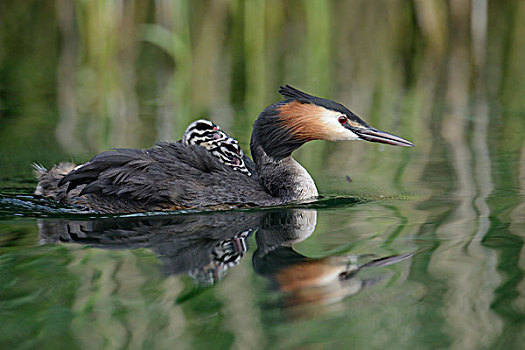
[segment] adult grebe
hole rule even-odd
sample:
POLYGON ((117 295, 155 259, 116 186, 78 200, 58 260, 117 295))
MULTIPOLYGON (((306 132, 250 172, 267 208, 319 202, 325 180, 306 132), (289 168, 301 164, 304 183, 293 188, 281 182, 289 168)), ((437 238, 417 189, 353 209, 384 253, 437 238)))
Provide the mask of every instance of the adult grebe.
POLYGON ((401 146, 414 146, 411 142, 391 134, 372 128, 341 104, 321 98, 312 96, 287 85, 278 90, 286 99, 266 108, 254 123, 250 147, 254 164, 244 154, 240 157, 248 165, 250 175, 221 160, 207 143, 200 145, 188 141, 160 143, 149 149, 117 149, 100 153, 84 164, 76 167, 69 163, 62 163, 47 171, 41 167, 36 169, 39 182, 35 193, 53 198, 63 203, 85 207, 93 211, 107 213, 181 209, 203 207, 224 208, 234 206, 266 206, 310 199, 318 195, 314 181, 305 169, 291 157, 293 151, 308 141, 315 140, 341 141, 348 140, 363 140, 401 146))

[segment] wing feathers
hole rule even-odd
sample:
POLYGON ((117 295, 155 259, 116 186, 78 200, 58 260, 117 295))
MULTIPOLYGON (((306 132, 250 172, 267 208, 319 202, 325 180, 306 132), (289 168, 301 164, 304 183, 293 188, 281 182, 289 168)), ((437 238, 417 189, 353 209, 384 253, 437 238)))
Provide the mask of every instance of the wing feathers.
POLYGON ((176 143, 161 143, 150 149, 117 149, 99 154, 83 165, 78 167, 69 173, 61 180, 61 184, 68 184, 68 191, 81 186, 80 195, 91 195, 134 203, 142 208, 179 206, 184 207, 221 204, 226 202, 239 203, 246 197, 253 197, 254 193, 264 192, 255 177, 249 177, 222 164, 203 147, 176 143), (250 192, 241 194, 236 190, 250 192))

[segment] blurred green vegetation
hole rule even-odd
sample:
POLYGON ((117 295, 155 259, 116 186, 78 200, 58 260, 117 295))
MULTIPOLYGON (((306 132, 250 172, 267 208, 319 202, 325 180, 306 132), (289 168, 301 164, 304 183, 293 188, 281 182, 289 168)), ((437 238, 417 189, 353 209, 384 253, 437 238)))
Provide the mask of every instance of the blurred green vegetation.
POLYGON ((501 111, 491 118, 491 124, 502 130, 522 129, 523 85, 519 81, 524 75, 522 64, 524 56, 523 5, 521 1, 470 1, 461 2, 402 0, 396 1, 235 1, 140 0, 121 2, 104 0, 88 1, 5 1, 1 3, 0 50, 0 100, 2 149, 23 144, 35 150, 43 141, 66 154, 85 154, 119 146, 147 146, 155 140, 179 137, 189 121, 206 115, 236 132, 246 145, 252 121, 265 106, 279 99, 277 89, 280 84, 289 83, 307 91, 344 102, 373 124, 417 138, 428 131, 438 132, 445 106, 440 103, 446 85, 452 78, 448 72, 453 54, 461 55, 457 63, 465 68, 459 78, 468 95, 483 78, 491 80, 488 86, 491 106, 501 111))

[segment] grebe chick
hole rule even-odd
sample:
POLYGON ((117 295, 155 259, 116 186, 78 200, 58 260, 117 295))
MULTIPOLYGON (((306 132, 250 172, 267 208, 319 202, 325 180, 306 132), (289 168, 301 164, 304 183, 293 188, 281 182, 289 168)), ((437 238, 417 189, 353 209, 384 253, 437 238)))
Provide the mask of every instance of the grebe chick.
POLYGON ((414 146, 411 142, 394 135, 372 128, 344 106, 332 101, 310 95, 286 85, 279 90, 285 99, 266 108, 254 123, 250 146, 255 170, 251 172, 253 176, 249 176, 223 163, 204 147, 183 142, 163 142, 149 149, 117 149, 100 153, 81 166, 56 166, 48 172, 39 170, 37 193, 71 205, 79 205, 95 212, 112 213, 211 207, 221 208, 276 205, 315 198, 318 194, 314 181, 305 169, 291 157, 292 152, 306 142, 314 140, 342 141, 349 140, 363 140, 399 146, 414 146), (64 169, 71 169, 66 175, 64 169))
POLYGON ((234 170, 242 172, 249 176, 253 175, 248 169, 245 163, 252 163, 250 159, 245 156, 237 141, 224 132, 218 125, 208 120, 200 119, 190 124, 187 128, 181 141, 185 144, 202 146, 212 153, 220 162, 230 167, 234 170))

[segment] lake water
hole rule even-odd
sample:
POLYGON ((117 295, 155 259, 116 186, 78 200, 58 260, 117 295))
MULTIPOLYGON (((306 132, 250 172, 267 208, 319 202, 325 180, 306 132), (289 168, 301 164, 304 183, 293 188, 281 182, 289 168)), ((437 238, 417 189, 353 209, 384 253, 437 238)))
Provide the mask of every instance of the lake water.
POLYGON ((288 4, 277 2, 215 2, 160 1, 128 2, 117 8, 112 2, 8 1, 0 6, 0 111, 0 349, 185 349, 293 349, 297 348, 416 349, 523 349, 525 342, 525 110, 525 7, 522 2, 472 2, 471 7, 452 2, 446 10, 424 2, 356 2, 288 4), (48 167, 61 160, 84 162, 97 152, 114 147, 148 147, 157 140, 178 139, 190 121, 204 116, 217 122, 248 151, 251 124, 263 107, 279 100, 278 85, 286 83, 344 104, 373 126, 415 142, 416 148, 401 148, 364 142, 330 143, 315 140, 293 154, 313 176, 322 196, 316 202, 264 209, 100 215, 85 214, 33 194, 36 183, 31 172, 32 161, 48 167))

